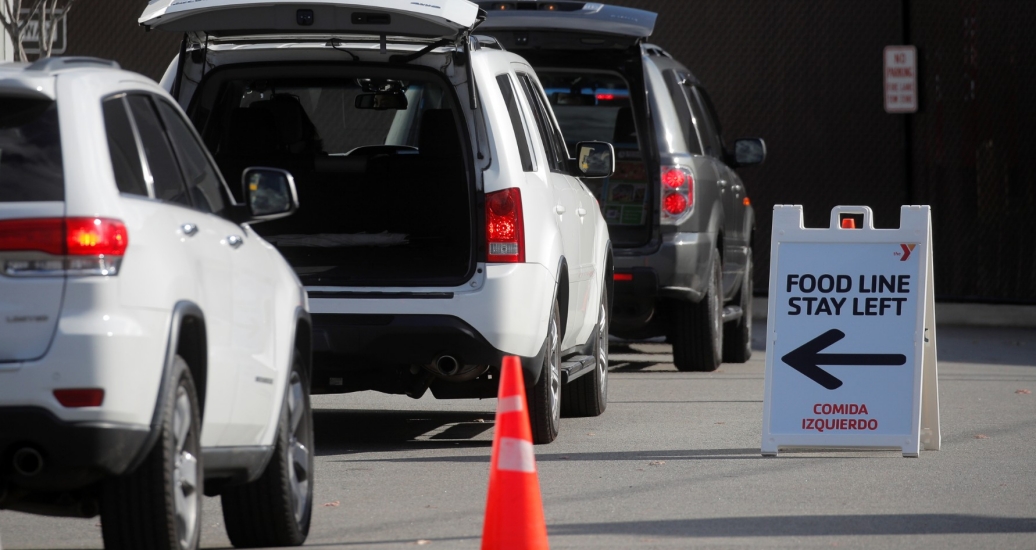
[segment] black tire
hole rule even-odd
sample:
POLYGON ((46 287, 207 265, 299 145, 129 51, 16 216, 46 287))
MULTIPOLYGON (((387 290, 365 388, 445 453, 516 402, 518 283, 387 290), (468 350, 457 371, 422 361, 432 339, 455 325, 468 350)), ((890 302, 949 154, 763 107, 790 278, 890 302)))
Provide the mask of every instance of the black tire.
POLYGON ((724 324, 723 349, 723 361, 730 363, 746 363, 752 356, 752 306, 754 286, 753 281, 753 273, 752 252, 749 248, 744 276, 737 300, 742 310, 742 316, 739 320, 724 324))
POLYGON ((723 305, 720 257, 716 252, 712 262, 711 274, 705 295, 698 303, 688 302, 675 302, 674 307, 675 324, 672 344, 675 367, 681 371, 711 372, 719 368, 723 347, 722 310, 723 305))
POLYGON ((101 487, 101 508, 102 532, 105 548, 111 550, 118 549, 195 550, 200 540, 203 486, 200 446, 200 412, 194 382, 185 360, 178 356, 174 360, 173 371, 163 411, 159 438, 143 463, 133 472, 106 480, 101 487))
POLYGON ((261 477, 250 483, 229 487, 222 494, 223 514, 229 539, 234 546, 240 548, 300 546, 306 541, 310 526, 313 502, 313 429, 308 380, 300 355, 296 353, 280 418, 274 453, 261 477))
POLYGON ((555 440, 559 432, 561 392, 560 375, 560 354, 561 340, 559 307, 556 301, 553 306, 546 339, 546 350, 539 379, 527 392, 531 430, 534 444, 546 444, 555 440))
POLYGON ((594 372, 586 374, 568 384, 563 387, 561 403, 562 407, 561 413, 563 417, 591 417, 598 416, 604 412, 607 406, 608 378, 608 334, 609 304, 606 290, 603 290, 599 310, 598 321, 593 335, 594 357, 597 363, 594 372))

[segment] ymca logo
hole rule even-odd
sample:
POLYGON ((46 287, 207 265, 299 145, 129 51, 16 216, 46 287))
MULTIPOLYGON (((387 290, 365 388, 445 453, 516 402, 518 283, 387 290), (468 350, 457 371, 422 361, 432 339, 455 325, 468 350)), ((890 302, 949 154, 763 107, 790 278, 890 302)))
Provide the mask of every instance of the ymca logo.
POLYGON ((915 244, 900 244, 902 252, 894 252, 893 255, 897 257, 900 257, 900 261, 906 261, 910 256, 913 251, 917 245, 915 244))

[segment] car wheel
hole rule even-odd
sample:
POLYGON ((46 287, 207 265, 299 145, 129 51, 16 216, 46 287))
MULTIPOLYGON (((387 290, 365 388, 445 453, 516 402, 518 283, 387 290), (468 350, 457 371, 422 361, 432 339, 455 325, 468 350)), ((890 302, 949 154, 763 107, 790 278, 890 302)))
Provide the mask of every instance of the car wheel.
POLYGON ((274 454, 261 477, 253 482, 226 488, 221 497, 227 534, 233 545, 239 548, 300 546, 307 538, 311 520, 313 500, 313 476, 314 468, 312 416, 309 393, 309 383, 300 355, 296 353, 279 423, 274 454))
POLYGON ((752 356, 752 305, 754 288, 753 283, 753 266, 751 254, 751 249, 749 249, 744 276, 738 298, 738 302, 742 310, 742 317, 736 321, 724 325, 723 347, 723 361, 731 363, 746 363, 752 356))
POLYGON ((588 417, 597 416, 603 413, 607 405, 608 383, 608 326, 609 313, 607 291, 603 290, 601 298, 598 320, 593 339, 596 366, 593 372, 582 376, 564 387, 562 394, 562 415, 568 417, 588 417))
POLYGON ((544 444, 552 442, 558 435, 560 420, 561 388, 560 375, 560 350, 561 344, 559 307, 556 301, 553 306, 546 338, 546 350, 538 382, 529 389, 527 397, 533 441, 536 444, 544 444))
POLYGON ((716 252, 705 296, 698 303, 688 302, 679 302, 675 304, 675 316, 673 346, 674 364, 679 371, 714 371, 719 367, 723 348, 721 267, 718 253, 716 252))
POLYGON ((185 360, 178 356, 174 359, 172 380, 165 403, 158 440, 142 464, 133 472, 106 480, 101 487, 102 535, 106 549, 126 549, 193 550, 198 547, 200 536, 200 518, 202 509, 203 479, 200 457, 200 413, 194 382, 185 360))

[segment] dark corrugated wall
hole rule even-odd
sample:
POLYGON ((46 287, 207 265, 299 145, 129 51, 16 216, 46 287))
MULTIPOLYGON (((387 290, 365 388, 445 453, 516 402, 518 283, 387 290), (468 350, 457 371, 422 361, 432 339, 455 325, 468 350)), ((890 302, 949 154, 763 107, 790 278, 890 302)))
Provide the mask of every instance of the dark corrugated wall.
MULTIPOLYGON (((873 207, 878 227, 895 227, 901 204, 921 203, 933 205, 937 294, 941 299, 1036 303, 1036 233, 1031 222, 1036 205, 1036 50, 1026 32, 1036 27, 1036 2, 1029 0, 842 0, 834 3, 811 0, 615 0, 611 2, 661 13, 653 40, 687 65, 710 88, 728 138, 759 135, 768 141, 769 155, 766 165, 741 170, 757 212, 756 288, 767 289, 771 212, 774 204, 804 204, 807 226, 825 226, 832 205, 863 204, 873 207), (920 53, 922 112, 915 115, 887 115, 883 109, 882 48, 907 40, 916 45, 920 53)), ((117 59, 124 67, 158 79, 177 51, 179 36, 159 31, 145 33, 135 22, 147 2, 140 0, 110 0, 82 4, 70 15, 68 55, 95 55, 117 59)))

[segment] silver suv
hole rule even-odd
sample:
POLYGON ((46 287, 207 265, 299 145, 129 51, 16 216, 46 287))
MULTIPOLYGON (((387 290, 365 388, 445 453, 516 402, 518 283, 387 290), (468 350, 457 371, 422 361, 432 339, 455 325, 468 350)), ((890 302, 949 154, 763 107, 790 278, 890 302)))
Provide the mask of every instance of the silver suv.
POLYGON ((617 155, 616 173, 609 179, 587 182, 599 200, 610 231, 615 258, 615 298, 611 334, 633 339, 666 335, 674 347, 674 362, 679 370, 714 371, 722 361, 745 362, 751 355, 752 248, 755 217, 742 181, 734 169, 763 162, 766 144, 758 138, 736 140, 732 151, 725 147, 721 126, 707 91, 690 71, 661 48, 646 42, 653 30, 656 13, 589 2, 518 2, 478 2, 489 15, 477 32, 495 36, 503 46, 524 56, 537 70, 566 139, 612 141, 617 155))

